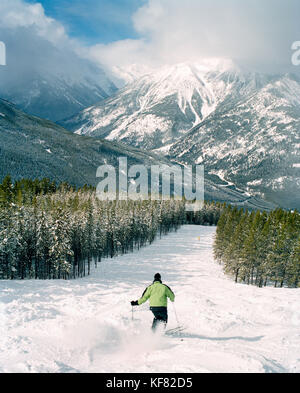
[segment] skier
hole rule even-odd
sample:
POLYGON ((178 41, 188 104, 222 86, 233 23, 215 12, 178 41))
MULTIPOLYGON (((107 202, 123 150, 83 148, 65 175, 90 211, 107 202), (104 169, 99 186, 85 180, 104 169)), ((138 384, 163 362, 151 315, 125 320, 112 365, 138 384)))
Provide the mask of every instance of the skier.
POLYGON ((155 331, 159 323, 164 323, 165 327, 166 327, 168 320, 168 314, 167 309, 168 297, 173 303, 175 299, 175 296, 171 289, 166 285, 162 283, 161 276, 159 273, 155 274, 153 284, 146 288, 141 298, 137 301, 132 301, 131 304, 133 306, 138 306, 144 303, 149 299, 150 301, 150 309, 154 315, 154 318, 152 326, 152 330, 155 331))

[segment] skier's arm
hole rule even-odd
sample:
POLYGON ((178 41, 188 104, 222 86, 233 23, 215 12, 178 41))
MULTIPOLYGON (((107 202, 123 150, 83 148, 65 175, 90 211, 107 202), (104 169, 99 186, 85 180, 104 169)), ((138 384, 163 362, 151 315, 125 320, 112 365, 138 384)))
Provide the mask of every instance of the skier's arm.
POLYGON ((166 285, 167 291, 166 293, 168 298, 173 302, 175 301, 175 295, 171 289, 167 286, 166 285))
POLYGON ((151 294, 151 287, 148 287, 144 292, 142 296, 138 301, 138 305, 142 305, 144 303, 150 298, 151 294))

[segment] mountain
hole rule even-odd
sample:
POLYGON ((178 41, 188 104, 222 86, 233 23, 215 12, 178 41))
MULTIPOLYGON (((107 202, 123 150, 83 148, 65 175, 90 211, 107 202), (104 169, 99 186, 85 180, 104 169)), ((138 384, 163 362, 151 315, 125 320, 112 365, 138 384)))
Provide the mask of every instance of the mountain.
POLYGON ((300 82, 295 76, 285 75, 276 78, 254 94, 250 95, 231 107, 222 111, 216 111, 198 125, 193 128, 188 134, 171 146, 168 154, 182 163, 204 163, 207 173, 211 175, 215 175, 253 194, 271 201, 279 205, 290 208, 300 208, 300 82))
POLYGON ((110 140, 118 140, 127 144, 147 149, 155 149, 165 147, 175 142, 193 127, 202 121, 221 106, 238 101, 242 98, 255 92, 257 88, 267 83, 268 78, 258 74, 243 74, 229 61, 216 61, 203 64, 193 64, 185 63, 164 67, 160 70, 147 74, 131 83, 108 99, 97 104, 60 123, 70 130, 79 134, 104 137, 110 140))
POLYGON ((78 186, 86 184, 97 185, 96 172, 99 165, 106 164, 117 165, 119 157, 128 157, 128 165, 141 164, 150 165, 156 163, 167 163, 167 160, 154 154, 144 152, 140 150, 100 139, 75 135, 50 121, 26 114, 7 101, 0 99, 0 180, 9 173, 14 180, 24 177, 35 178, 48 177, 58 182, 65 181, 78 186))
POLYGON ((7 51, 7 66, 0 68, 0 97, 15 103, 18 107, 27 113, 55 121, 71 116, 87 107, 107 98, 117 90, 115 86, 103 70, 90 61, 80 57, 70 48, 62 48, 55 46, 50 42, 36 35, 29 34, 27 30, 21 30, 15 37, 10 30, 6 32, 0 27, 1 38, 6 41, 7 51))
MULTIPOLYGON (((9 173, 14 180, 25 177, 30 178, 38 178, 47 177, 58 182, 66 181, 77 186, 88 184, 97 185, 96 172, 98 167, 106 163, 117 167, 119 157, 127 157, 129 166, 134 165, 171 165, 172 163, 162 156, 148 152, 116 142, 107 141, 100 138, 95 138, 73 134, 53 122, 26 114, 7 101, 0 99, 0 181, 9 173)), ((260 208, 268 210, 274 208, 274 205, 265 202, 246 193, 220 183, 217 184, 207 179, 205 186, 205 199, 210 200, 216 200, 254 209, 260 208)))
POLYGON ((185 164, 203 163, 206 168, 206 177, 216 183, 224 181, 228 187, 234 186, 287 208, 300 208, 299 148, 300 126, 300 79, 294 75, 268 75, 246 71, 229 62, 217 61, 203 64, 177 64, 146 75, 129 84, 115 95, 63 122, 65 127, 78 134, 104 137, 109 140, 121 141, 130 145, 162 153, 172 160, 185 164))

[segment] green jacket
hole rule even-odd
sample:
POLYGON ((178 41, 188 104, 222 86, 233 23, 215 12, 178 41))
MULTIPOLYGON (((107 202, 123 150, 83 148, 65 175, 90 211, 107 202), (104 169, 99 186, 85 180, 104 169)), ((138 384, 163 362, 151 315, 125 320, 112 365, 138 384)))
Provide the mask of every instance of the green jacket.
POLYGON ((160 281, 155 281, 154 283, 147 288, 146 289, 143 294, 141 298, 138 300, 138 304, 140 305, 144 303, 149 299, 150 299, 150 307, 167 307, 168 299, 169 298, 173 303, 175 299, 175 296, 171 289, 166 285, 161 283, 160 281))

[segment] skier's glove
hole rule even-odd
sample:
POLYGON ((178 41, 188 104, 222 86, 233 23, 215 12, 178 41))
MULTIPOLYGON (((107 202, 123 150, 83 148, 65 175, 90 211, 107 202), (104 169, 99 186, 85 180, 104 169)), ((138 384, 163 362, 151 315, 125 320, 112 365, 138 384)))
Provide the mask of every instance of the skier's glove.
POLYGON ((138 304, 139 306, 138 301, 132 301, 131 304, 133 306, 138 306, 138 304))

